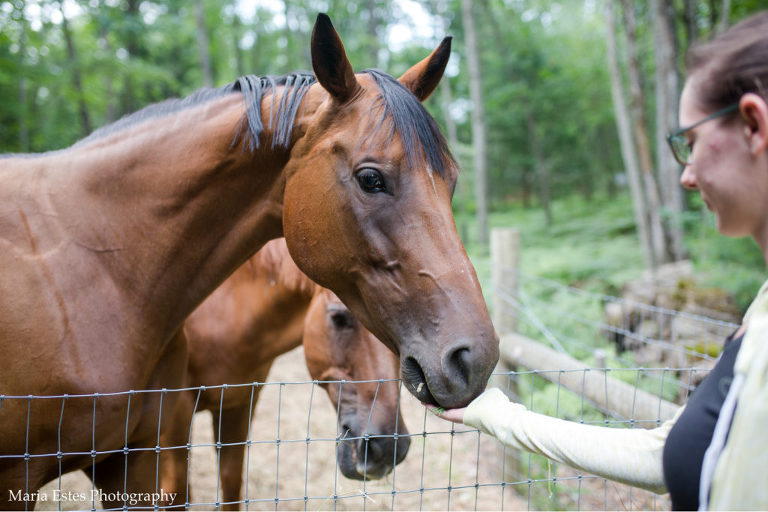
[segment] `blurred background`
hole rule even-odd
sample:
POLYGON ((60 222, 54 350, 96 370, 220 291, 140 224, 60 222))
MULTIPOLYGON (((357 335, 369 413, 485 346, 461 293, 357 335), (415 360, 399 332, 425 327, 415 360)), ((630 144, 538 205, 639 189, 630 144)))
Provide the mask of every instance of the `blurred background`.
POLYGON ((23 153, 64 149, 93 130, 147 105, 171 97, 183 97, 202 87, 219 87, 245 74, 276 75, 309 68, 309 37, 317 12, 328 12, 342 37, 353 65, 358 69, 377 67, 396 76, 429 53, 447 33, 454 37, 452 58, 441 87, 426 105, 441 126, 463 169, 454 201, 457 225, 483 280, 488 277, 488 234, 492 226, 514 226, 521 230, 523 250, 521 268, 533 274, 601 292, 617 294, 625 282, 673 261, 692 260, 697 284, 725 290, 742 312, 764 278, 764 262, 751 240, 727 240, 716 233, 712 219, 695 193, 685 193, 678 184, 680 170, 667 149, 663 135, 676 127, 678 95, 684 80, 684 53, 690 45, 707 38, 760 8, 763 2, 746 0, 413 0, 185 0, 16 0, 0 2, 0 152, 23 153))

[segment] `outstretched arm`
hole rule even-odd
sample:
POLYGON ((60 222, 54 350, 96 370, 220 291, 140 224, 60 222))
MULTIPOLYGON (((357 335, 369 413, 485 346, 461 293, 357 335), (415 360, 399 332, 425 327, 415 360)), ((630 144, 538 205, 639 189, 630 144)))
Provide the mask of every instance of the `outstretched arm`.
POLYGON ((432 412, 444 419, 474 427, 497 438, 507 446, 539 454, 577 469, 620 482, 647 489, 660 494, 666 492, 663 476, 662 463, 663 447, 669 431, 680 413, 672 420, 653 430, 601 427, 567 421, 528 411, 523 405, 510 402, 499 388, 490 388, 463 409, 444 410, 430 406, 432 412))

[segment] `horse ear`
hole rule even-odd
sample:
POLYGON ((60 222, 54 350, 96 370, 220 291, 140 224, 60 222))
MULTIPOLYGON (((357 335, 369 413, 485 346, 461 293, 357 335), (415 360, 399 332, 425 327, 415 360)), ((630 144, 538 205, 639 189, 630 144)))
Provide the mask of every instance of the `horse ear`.
POLYGON ((450 56, 451 43, 452 37, 447 35, 442 41, 438 47, 427 57, 406 71, 398 80, 404 85, 421 101, 426 100, 436 88, 444 72, 450 56))
POLYGON ((328 15, 320 12, 317 17, 311 40, 311 55, 313 69, 319 83, 339 102, 344 103, 355 95, 360 88, 351 65, 346 55, 341 39, 334 28, 328 15))

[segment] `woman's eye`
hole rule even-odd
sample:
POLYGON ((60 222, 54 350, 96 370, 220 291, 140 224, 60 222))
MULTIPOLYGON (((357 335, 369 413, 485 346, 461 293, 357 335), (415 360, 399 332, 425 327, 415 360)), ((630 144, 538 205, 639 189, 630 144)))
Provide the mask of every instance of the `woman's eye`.
POLYGON ((365 168, 357 173, 356 177, 359 185, 364 192, 371 193, 386 192, 386 188, 383 177, 378 170, 370 168, 365 168))

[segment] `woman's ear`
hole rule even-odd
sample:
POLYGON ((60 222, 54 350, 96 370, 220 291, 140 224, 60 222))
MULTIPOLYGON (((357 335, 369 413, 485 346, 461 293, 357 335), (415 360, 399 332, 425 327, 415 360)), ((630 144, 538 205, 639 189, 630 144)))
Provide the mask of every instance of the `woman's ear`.
POLYGON ((754 93, 745 93, 739 101, 739 107, 741 114, 747 125, 747 134, 751 151, 756 156, 761 153, 766 151, 768 147, 768 105, 763 97, 754 93))

